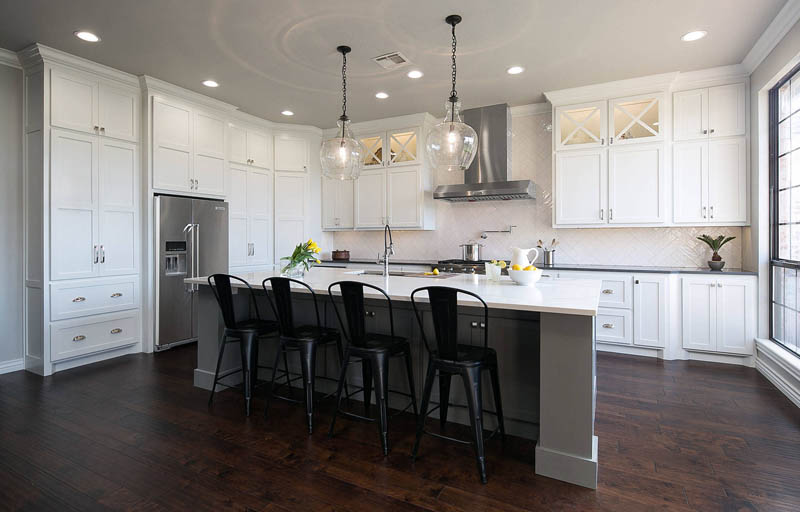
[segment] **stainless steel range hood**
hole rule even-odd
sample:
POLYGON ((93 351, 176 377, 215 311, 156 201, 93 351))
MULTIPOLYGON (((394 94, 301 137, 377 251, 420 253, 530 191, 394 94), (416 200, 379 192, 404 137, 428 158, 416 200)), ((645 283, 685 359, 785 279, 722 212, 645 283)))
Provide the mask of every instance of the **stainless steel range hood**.
POLYGON ((511 167, 511 114, 507 103, 466 110, 462 112, 464 121, 475 129, 479 142, 478 153, 464 176, 464 184, 448 185, 439 185, 434 192, 434 198, 455 202, 463 202, 526 199, 534 199, 534 184, 529 180, 508 180, 511 167))

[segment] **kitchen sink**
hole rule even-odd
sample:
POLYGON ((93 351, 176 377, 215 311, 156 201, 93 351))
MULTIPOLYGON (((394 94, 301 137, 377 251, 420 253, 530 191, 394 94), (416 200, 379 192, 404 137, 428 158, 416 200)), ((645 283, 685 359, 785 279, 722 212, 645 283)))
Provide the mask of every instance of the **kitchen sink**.
MULTIPOLYGON (((419 276, 422 272, 416 272, 394 271, 389 271, 389 276, 396 276, 400 277, 405 276, 419 276)), ((358 272, 358 274, 367 275, 374 275, 383 276, 383 270, 365 270, 358 272)))

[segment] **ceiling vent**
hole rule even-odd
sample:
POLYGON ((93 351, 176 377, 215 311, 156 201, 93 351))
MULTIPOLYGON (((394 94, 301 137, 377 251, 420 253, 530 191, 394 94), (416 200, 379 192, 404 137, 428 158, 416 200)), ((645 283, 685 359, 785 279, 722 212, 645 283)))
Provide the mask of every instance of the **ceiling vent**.
POLYGON ((384 69, 391 70, 399 68, 409 64, 409 59, 399 52, 393 52, 375 57, 373 60, 384 69))

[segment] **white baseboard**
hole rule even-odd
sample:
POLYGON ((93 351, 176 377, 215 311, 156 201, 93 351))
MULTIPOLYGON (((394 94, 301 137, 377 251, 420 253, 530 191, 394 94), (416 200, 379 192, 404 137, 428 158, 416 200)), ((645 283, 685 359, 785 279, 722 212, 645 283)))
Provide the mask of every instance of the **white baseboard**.
POLYGON ((599 352, 607 352, 630 355, 635 355, 639 356, 663 358, 663 349, 659 349, 624 345, 609 344, 601 342, 596 342, 596 350, 599 352))
POLYGON ((800 407, 800 359, 770 340, 756 339, 756 359, 755 366, 758 371, 773 384, 797 406, 800 407))
POLYGON ((9 360, 0 362, 0 374, 10 373, 16 371, 24 370, 24 359, 20 358, 20 359, 9 360))

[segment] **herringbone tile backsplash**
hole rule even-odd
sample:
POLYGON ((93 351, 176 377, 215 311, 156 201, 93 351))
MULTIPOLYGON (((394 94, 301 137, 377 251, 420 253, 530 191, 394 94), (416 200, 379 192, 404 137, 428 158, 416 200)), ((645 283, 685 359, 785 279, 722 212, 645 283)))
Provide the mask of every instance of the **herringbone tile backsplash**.
MULTIPOLYGON (((710 249, 694 238, 701 234, 737 236, 720 251, 729 268, 741 267, 742 257, 741 241, 742 227, 724 227, 605 228, 601 229, 552 229, 551 133, 544 129, 550 118, 550 113, 534 115, 514 116, 512 123, 512 179, 532 179, 536 188, 536 199, 532 201, 461 203, 437 202, 436 231, 394 231, 395 258, 431 260, 457 258, 461 256, 459 245, 471 239, 479 240, 482 231, 505 229, 512 224, 517 226, 511 234, 491 234, 484 242, 483 256, 488 259, 510 259, 510 246, 534 247, 539 239, 547 241, 556 238, 559 242, 555 261, 562 263, 665 266, 687 267, 704 266, 710 257, 710 249)), ((353 258, 374 258, 383 248, 383 232, 338 232, 333 235, 333 249, 349 249, 353 258)), ((437 184, 462 182, 463 175, 444 171, 437 174, 437 184)))

